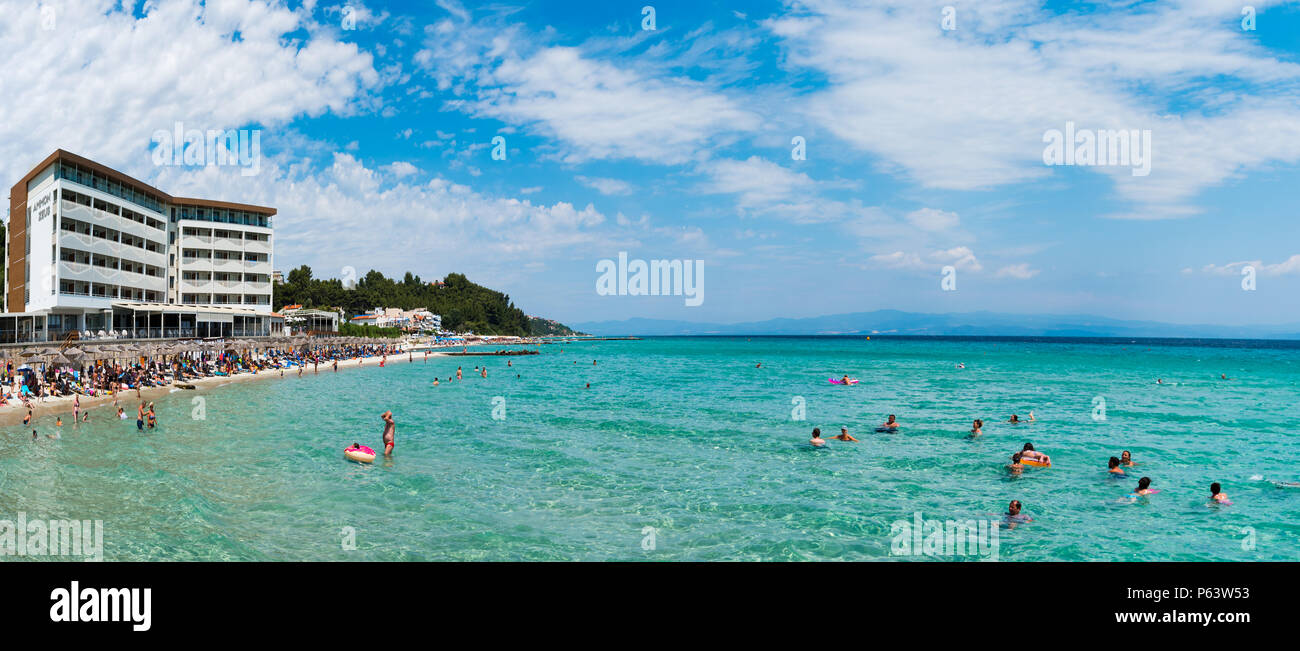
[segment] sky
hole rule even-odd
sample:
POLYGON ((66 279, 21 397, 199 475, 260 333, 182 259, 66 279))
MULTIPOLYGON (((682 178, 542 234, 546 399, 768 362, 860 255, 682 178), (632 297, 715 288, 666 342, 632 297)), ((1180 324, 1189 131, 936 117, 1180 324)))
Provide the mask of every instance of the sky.
POLYGON ((455 271, 508 294, 526 312, 571 323, 640 317, 722 323, 876 310, 1089 314, 1180 323, 1300 323, 1300 7, 1295 2, 1194 0, 1073 2, 1015 0, 773 1, 558 0, 522 3, 198 0, 0 0, 0 177, 7 188, 57 148, 83 155, 175 194, 276 207, 274 267, 285 272, 305 263, 319 278, 414 272, 429 281, 455 271), (680 260, 704 269, 698 306, 678 295, 602 295, 597 267, 622 253, 630 260, 680 260), (178 124, 185 130, 243 130, 258 137, 256 165, 187 163, 159 153, 178 124), (1133 135, 1126 159, 1087 138, 1120 130, 1133 135))

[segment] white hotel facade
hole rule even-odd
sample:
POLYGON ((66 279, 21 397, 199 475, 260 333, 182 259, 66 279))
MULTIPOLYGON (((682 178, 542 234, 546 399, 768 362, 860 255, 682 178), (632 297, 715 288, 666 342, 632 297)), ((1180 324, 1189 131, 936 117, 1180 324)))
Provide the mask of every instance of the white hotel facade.
POLYGON ((12 187, 5 253, 4 314, 0 315, 0 343, 67 340, 70 336, 150 338, 267 336, 281 333, 284 319, 272 313, 273 226, 274 208, 212 200, 175 197, 86 158, 59 149, 12 187))

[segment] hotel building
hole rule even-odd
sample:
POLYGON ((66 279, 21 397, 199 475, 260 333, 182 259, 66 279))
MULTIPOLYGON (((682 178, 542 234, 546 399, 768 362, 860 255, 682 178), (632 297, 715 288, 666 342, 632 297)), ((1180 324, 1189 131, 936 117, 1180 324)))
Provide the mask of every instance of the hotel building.
POLYGON ((220 201, 176 197, 81 156, 58 149, 12 187, 5 253, 4 314, 0 316, 0 342, 66 340, 76 331, 76 338, 123 337, 142 338, 267 336, 282 331, 283 320, 271 311, 274 208, 220 201))

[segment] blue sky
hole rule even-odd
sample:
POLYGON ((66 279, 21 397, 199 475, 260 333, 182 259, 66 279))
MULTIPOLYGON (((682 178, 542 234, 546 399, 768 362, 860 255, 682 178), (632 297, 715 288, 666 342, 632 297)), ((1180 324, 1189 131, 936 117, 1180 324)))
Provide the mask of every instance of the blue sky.
POLYGON ((1300 230, 1295 189, 1300 150, 1300 10, 1296 3, 1254 2, 1254 29, 1243 29, 1243 4, 1205 0, 1092 3, 1008 0, 857 2, 537 2, 529 3, 168 1, 141 3, 0 1, 0 55, 12 73, 0 81, 0 170, 11 183, 56 147, 77 152, 179 194, 277 206, 276 268, 310 265, 318 276, 415 271, 429 280, 455 270, 510 294, 522 309, 569 322, 645 317, 724 322, 881 309, 1095 314, 1186 323, 1300 323, 1300 230), (705 261, 705 301, 689 308, 679 296, 598 296, 596 264, 622 251, 632 258, 705 261), (157 166, 151 135, 179 123, 190 129, 260 129, 262 158, 257 175, 222 166, 157 166), (1150 174, 1136 177, 1127 166, 1044 165, 1044 135, 1069 123, 1081 130, 1150 131, 1150 174), (956 292, 940 289, 944 266, 956 268, 956 292), (1241 269, 1255 268, 1256 290, 1243 291, 1241 269), (491 157, 495 136, 506 138, 506 160, 491 157), (792 159, 794 137, 806 142, 806 160, 792 159), (655 30, 642 29, 647 4, 654 8, 655 30))

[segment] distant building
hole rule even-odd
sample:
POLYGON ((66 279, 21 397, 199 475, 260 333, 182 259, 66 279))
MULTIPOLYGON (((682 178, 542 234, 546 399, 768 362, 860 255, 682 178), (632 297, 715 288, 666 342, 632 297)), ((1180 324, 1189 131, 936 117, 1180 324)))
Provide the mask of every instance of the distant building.
POLYGON ((398 308, 376 308, 369 313, 357 315, 351 318, 348 322, 359 325, 373 325, 379 327, 399 328, 408 332, 436 332, 441 329, 442 321, 440 315, 434 314, 425 308, 419 308, 412 310, 402 310, 398 308))
POLYGON ((285 320, 285 327, 290 335, 305 334, 316 334, 337 333, 341 316, 338 311, 305 308, 300 305, 296 304, 283 307, 281 312, 285 320))

